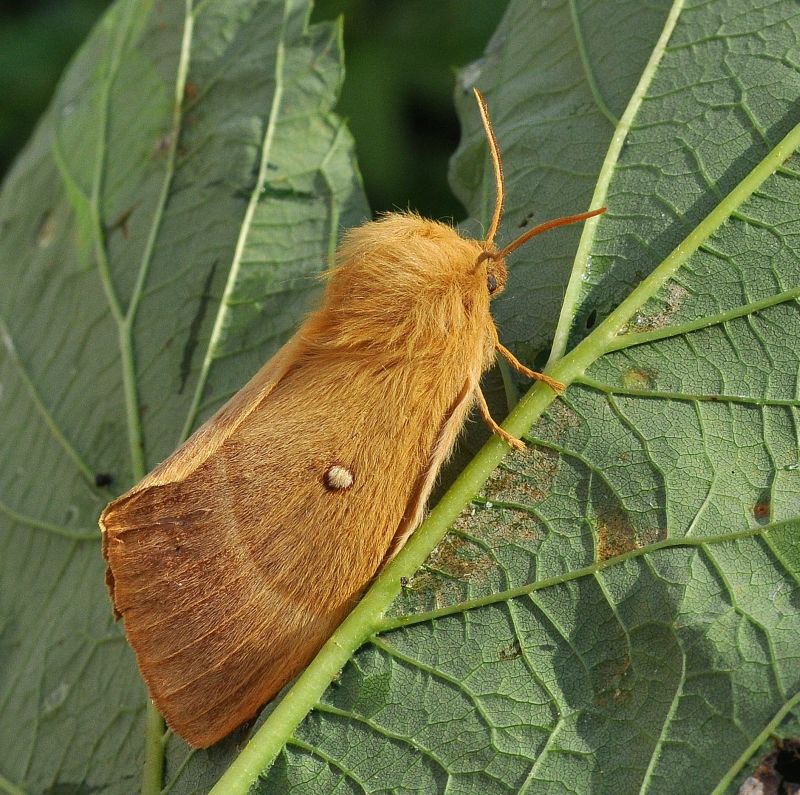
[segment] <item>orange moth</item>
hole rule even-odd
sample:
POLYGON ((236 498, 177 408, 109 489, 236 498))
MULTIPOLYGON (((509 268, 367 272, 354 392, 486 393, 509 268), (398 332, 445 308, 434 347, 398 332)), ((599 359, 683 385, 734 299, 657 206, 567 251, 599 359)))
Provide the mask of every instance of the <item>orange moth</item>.
POLYGON ((321 306, 235 396, 135 487, 109 504, 100 517, 109 591, 152 697, 171 728, 193 746, 208 747, 248 719, 315 655, 383 564, 395 555, 418 524, 438 470, 449 454, 471 406, 476 405, 491 430, 514 448, 525 446, 494 423, 481 391, 479 380, 498 352, 518 371, 559 391, 559 383, 520 364, 499 342, 488 304, 506 285, 505 256, 541 231, 598 215, 604 209, 543 223, 500 250, 493 244, 504 204, 501 160, 483 98, 475 90, 496 176, 496 205, 486 240, 463 239, 452 227, 409 213, 393 213, 349 231, 340 245, 321 306))

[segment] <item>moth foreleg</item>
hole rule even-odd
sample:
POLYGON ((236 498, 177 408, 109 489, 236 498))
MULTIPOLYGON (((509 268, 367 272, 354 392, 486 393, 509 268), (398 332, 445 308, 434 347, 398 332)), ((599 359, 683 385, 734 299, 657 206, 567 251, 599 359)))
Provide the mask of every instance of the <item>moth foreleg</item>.
POLYGON ((498 352, 516 371, 529 378, 542 381, 552 388, 557 394, 561 394, 565 388, 563 384, 542 373, 530 369, 517 360, 515 356, 497 340, 495 346, 498 352))
POLYGON ((499 426, 491 416, 488 405, 480 388, 477 388, 477 401, 480 413, 484 421, 492 432, 502 439, 513 448, 517 450, 522 450, 526 449, 525 443, 521 440, 513 436, 499 426))

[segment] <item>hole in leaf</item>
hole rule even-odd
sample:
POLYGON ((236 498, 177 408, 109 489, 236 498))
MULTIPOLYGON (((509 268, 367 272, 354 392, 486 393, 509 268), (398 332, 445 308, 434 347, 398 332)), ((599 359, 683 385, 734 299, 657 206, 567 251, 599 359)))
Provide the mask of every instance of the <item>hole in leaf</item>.
POLYGON ((796 784, 800 783, 800 741, 794 738, 788 738, 780 742, 774 767, 775 771, 783 778, 785 782, 796 784))

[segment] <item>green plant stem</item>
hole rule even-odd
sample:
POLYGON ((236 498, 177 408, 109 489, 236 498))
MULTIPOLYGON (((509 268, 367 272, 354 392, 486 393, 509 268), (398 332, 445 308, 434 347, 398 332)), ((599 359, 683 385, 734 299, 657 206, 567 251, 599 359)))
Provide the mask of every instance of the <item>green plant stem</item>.
MULTIPOLYGON (((258 776, 269 768, 293 731, 318 702, 326 688, 358 648, 380 629, 385 613, 399 592, 401 577, 411 577, 424 562, 466 505, 475 495, 510 449, 494 435, 469 464, 395 559, 389 564, 279 704, 211 791, 215 795, 246 793, 258 776)), ((730 216, 800 145, 800 127, 799 123, 768 154, 604 321, 572 351, 548 370, 549 374, 566 385, 584 374, 587 368, 610 348, 635 314, 730 216)), ((539 382, 520 401, 502 426, 513 435, 523 436, 557 396, 549 387, 539 382)))
POLYGON ((148 698, 145 717, 145 757, 142 774, 142 782, 141 789, 142 795, 156 795, 161 792, 164 763, 164 742, 163 738, 165 730, 164 720, 153 703, 148 698))

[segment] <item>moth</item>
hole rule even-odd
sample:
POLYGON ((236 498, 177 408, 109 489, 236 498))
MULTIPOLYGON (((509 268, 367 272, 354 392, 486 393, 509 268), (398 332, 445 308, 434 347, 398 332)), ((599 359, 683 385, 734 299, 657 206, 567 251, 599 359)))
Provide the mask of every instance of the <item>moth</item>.
POLYGON ((471 408, 475 405, 492 431, 513 447, 524 447, 493 421, 480 387, 480 377, 499 353, 514 369, 559 391, 559 383, 524 366, 500 343, 488 304, 506 286, 506 256, 544 229, 585 220, 606 208, 540 224, 500 250, 494 244, 502 213, 504 192, 501 160, 485 102, 475 90, 496 177, 496 203, 486 240, 464 239, 450 226, 409 213, 392 213, 347 232, 338 250, 321 305, 235 396, 135 487, 109 504, 100 517, 108 586, 116 617, 120 617, 153 700, 171 728, 192 746, 208 747, 250 718, 311 660, 379 570, 398 551, 421 520, 425 502, 471 408))

